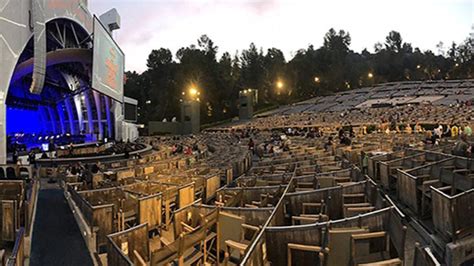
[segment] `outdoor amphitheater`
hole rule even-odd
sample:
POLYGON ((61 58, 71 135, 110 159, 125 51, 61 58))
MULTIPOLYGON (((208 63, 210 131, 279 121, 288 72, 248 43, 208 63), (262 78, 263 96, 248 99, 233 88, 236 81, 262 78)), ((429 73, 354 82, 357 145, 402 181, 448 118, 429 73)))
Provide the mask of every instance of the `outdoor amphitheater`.
POLYGON ((241 118, 202 128, 199 121, 199 98, 181 102, 182 123, 156 122, 157 130, 171 131, 166 134, 138 134, 137 115, 137 100, 124 96, 124 55, 111 33, 120 28, 120 17, 114 8, 98 18, 91 15, 83 1, 35 1, 21 0, 21 6, 8 0, 0 10, 1 39, 0 104, 0 265, 103 265, 116 266, 141 265, 314 265, 329 266, 352 265, 412 265, 416 266, 453 265, 474 265, 474 107, 474 79, 443 79, 381 83, 313 98, 253 114, 252 97, 247 90, 239 94, 241 118), (31 12, 15 22, 17 13, 26 14, 31 12))
MULTIPOLYGON (((72 214, 70 218, 79 228, 76 237, 84 241, 83 250, 74 251, 101 265, 163 265, 177 263, 181 265, 234 265, 305 265, 310 261, 318 265, 470 265, 473 261, 473 210, 474 162, 471 152, 457 150, 460 139, 472 146, 470 130, 474 116, 470 103, 474 94, 474 83, 468 79, 448 82, 394 83, 311 100, 276 110, 247 122, 219 126, 194 135, 161 137, 140 137, 136 143, 117 148, 134 151, 127 155, 90 160, 96 169, 91 170, 90 179, 83 179, 81 173, 87 170, 70 163, 67 158, 57 158, 53 167, 46 161, 36 171, 28 165, 18 178, 8 176, 2 182, 2 240, 15 242, 9 260, 24 260, 27 253, 33 227, 31 215, 42 178, 57 179, 72 214), (442 137, 433 139, 430 131, 440 126, 444 128, 442 137), (444 134, 448 126, 458 128, 458 135, 444 134), (382 107, 366 106, 375 103, 386 104, 382 107), (394 115, 398 115, 396 123, 389 122, 394 115), (350 144, 342 140, 346 136, 351 138, 350 144)), ((96 153, 88 148, 76 148, 74 152, 85 155, 96 153)))

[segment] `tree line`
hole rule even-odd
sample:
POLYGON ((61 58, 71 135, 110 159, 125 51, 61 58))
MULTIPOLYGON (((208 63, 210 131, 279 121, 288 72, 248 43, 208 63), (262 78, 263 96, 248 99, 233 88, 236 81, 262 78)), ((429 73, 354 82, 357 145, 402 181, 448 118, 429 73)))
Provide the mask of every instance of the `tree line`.
POLYGON ((351 39, 350 34, 343 30, 337 31, 331 28, 325 35, 323 45, 317 49, 312 45, 304 49, 300 49, 288 62, 281 50, 273 47, 265 51, 253 43, 246 49, 233 55, 226 51, 218 58, 218 46, 206 35, 202 35, 195 44, 179 49, 173 60, 173 55, 169 49, 163 48, 152 50, 147 59, 147 70, 142 73, 126 72, 125 95, 137 99, 139 103, 139 123, 179 117, 180 108, 179 102, 184 98, 182 93, 193 87, 200 91, 199 99, 201 103, 201 123, 208 123, 228 119, 238 115, 238 99, 239 91, 246 89, 258 90, 258 100, 257 109, 264 109, 283 104, 287 104, 319 95, 326 95, 336 92, 368 86, 384 82, 399 81, 474 78, 474 41, 472 37, 459 44, 452 43, 447 50, 441 42, 437 46, 437 54, 430 50, 422 51, 403 40, 399 32, 391 31, 383 43, 375 43, 375 52, 371 53, 365 49, 359 53, 350 49, 351 39))

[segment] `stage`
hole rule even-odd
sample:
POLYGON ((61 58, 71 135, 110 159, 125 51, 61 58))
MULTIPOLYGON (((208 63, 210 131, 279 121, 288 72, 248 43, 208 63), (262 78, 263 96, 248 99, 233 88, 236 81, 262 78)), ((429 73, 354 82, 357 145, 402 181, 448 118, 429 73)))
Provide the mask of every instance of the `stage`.
POLYGON ((34 1, 31 9, 29 0, 18 0, 17 4, 8 6, 8 12, 2 13, 2 36, 6 45, 0 46, 2 58, 2 67, 0 71, 0 165, 5 164, 12 154, 48 151, 50 144, 59 147, 107 141, 133 141, 136 136, 132 121, 126 120, 124 112, 124 55, 112 35, 112 31, 120 29, 120 17, 114 8, 99 18, 90 14, 80 1, 73 1, 69 4, 51 8, 52 0, 34 1))

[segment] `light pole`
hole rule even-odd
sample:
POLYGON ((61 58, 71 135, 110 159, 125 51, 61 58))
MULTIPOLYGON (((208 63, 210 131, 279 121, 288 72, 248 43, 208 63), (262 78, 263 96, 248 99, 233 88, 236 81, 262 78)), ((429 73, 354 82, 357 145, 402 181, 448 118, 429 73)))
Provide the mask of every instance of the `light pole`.
POLYGON ((199 133, 200 129, 200 91, 197 86, 191 85, 187 90, 182 92, 183 98, 185 98, 180 100, 181 104, 181 116, 182 130, 182 134, 194 134, 199 133))
POLYGON ((284 85, 283 81, 279 80, 276 83, 276 91, 278 96, 280 95, 284 87, 284 85))

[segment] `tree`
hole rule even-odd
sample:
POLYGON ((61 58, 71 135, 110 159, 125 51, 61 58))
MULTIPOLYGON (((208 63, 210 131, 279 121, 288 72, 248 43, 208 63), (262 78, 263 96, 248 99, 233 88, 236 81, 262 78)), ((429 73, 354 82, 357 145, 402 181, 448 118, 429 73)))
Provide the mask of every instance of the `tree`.
POLYGON ((349 33, 347 33, 343 30, 340 30, 337 34, 336 32, 332 27, 326 34, 324 38, 324 42, 323 47, 329 50, 334 51, 345 52, 346 54, 349 50, 349 46, 351 42, 351 38, 349 33))
POLYGON ((157 69, 161 66, 169 64, 172 62, 172 54, 170 50, 165 48, 161 48, 158 50, 152 50, 147 60, 147 67, 150 69, 157 69))
POLYGON ((262 52, 257 49, 254 43, 251 43, 248 49, 242 51, 242 54, 240 59, 241 63, 241 74, 240 81, 244 88, 257 89, 262 101, 260 102, 268 102, 269 98, 268 92, 268 88, 265 88, 264 75, 264 71, 265 71, 263 63, 264 59, 262 52))
POLYGON ((402 38, 399 32, 395 31, 391 31, 387 37, 386 36, 386 40, 385 45, 387 50, 393 52, 397 53, 401 51, 402 45, 402 38))
POLYGON ((147 70, 142 73, 126 72, 125 95, 137 99, 139 103, 140 123, 166 118, 179 117, 180 107, 179 103, 183 92, 195 85, 201 92, 201 120, 205 123, 231 118, 238 114, 237 103, 240 89, 258 89, 259 103, 256 109, 281 104, 286 104, 318 95, 325 95, 339 91, 368 86, 381 82, 412 80, 474 78, 474 41, 472 36, 459 44, 453 43, 445 53, 443 45, 437 44, 439 52, 435 55, 432 51, 423 51, 403 41, 400 32, 390 30, 383 44, 379 42, 374 45, 375 53, 370 53, 366 48, 359 53, 350 50, 351 37, 348 32, 331 28, 324 36, 323 45, 318 48, 310 45, 305 49, 298 50, 293 57, 287 61, 282 51, 277 48, 271 48, 264 51, 252 43, 240 53, 236 52, 234 56, 225 51, 218 59, 218 46, 206 35, 200 36, 195 43, 178 49, 175 62, 169 49, 163 48, 151 50, 147 60, 147 70), (275 86, 277 80, 283 81, 285 90, 278 95, 275 86), (369 72, 373 74, 372 78, 367 77, 369 72))

